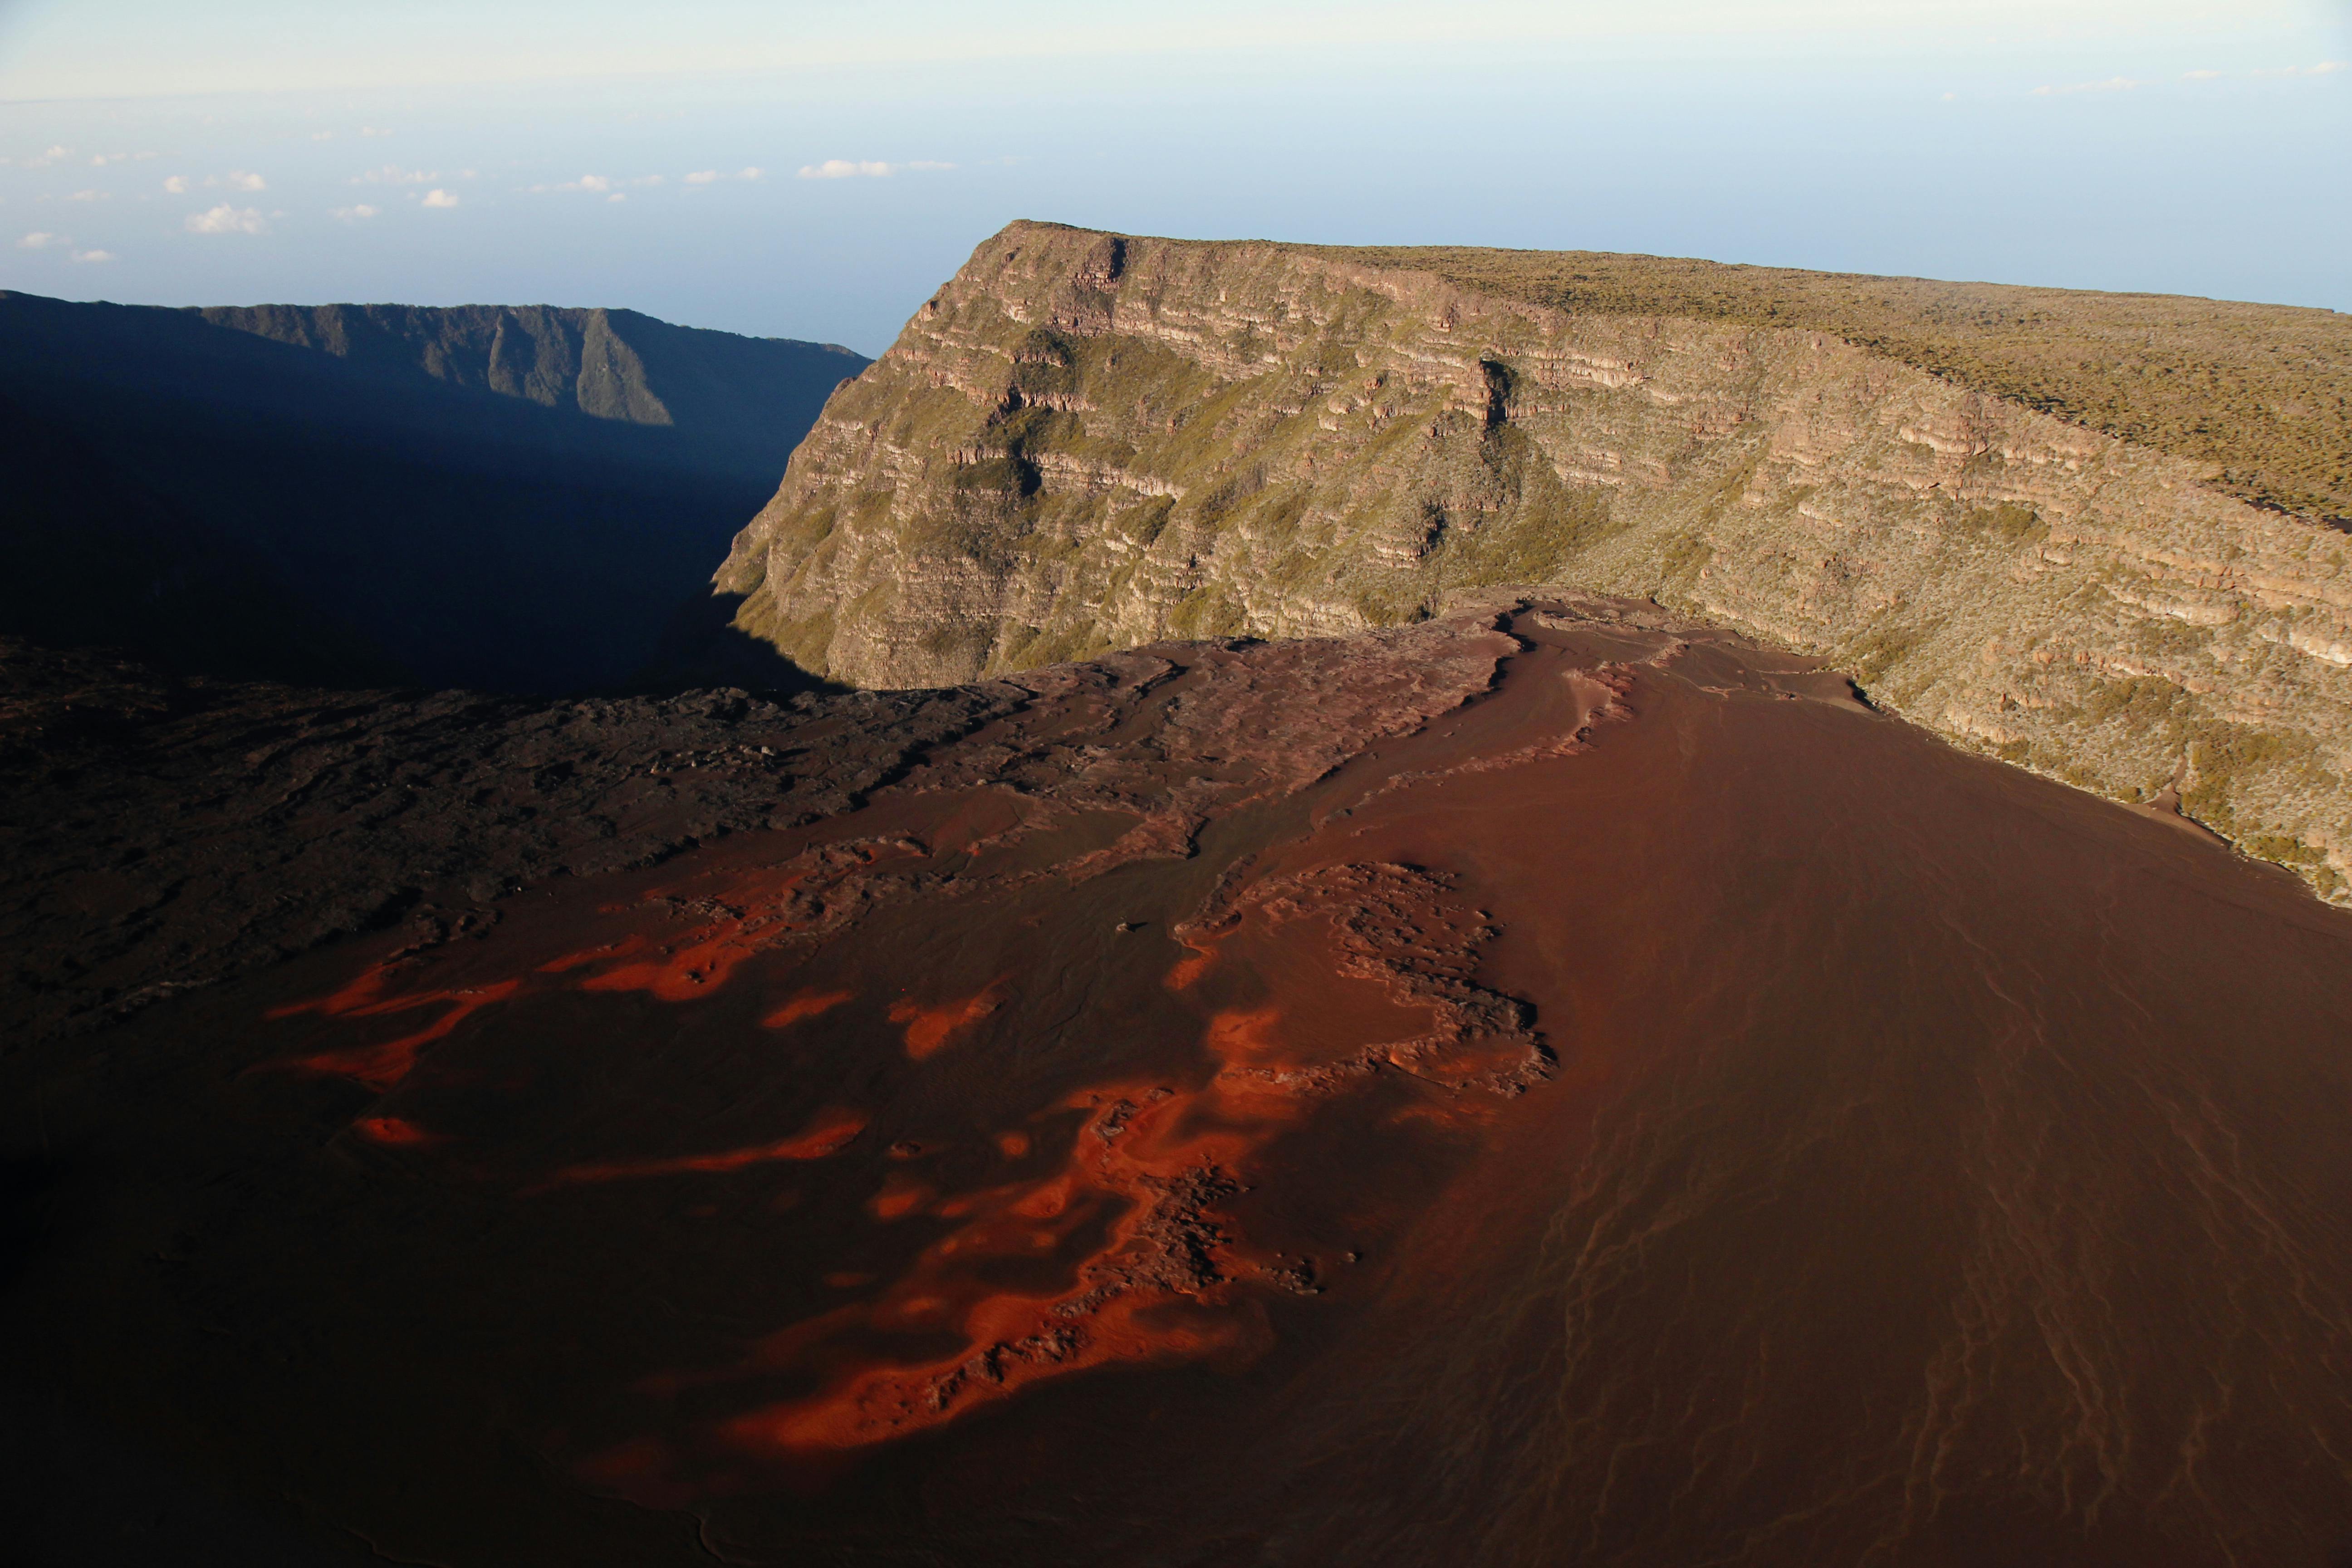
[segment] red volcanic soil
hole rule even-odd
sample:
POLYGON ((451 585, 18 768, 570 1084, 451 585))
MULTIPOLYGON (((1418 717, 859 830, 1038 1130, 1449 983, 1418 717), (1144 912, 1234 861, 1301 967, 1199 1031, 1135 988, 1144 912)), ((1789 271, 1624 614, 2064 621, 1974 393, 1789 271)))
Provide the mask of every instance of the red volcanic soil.
POLYGON ((89 1001, 0 1062, 7 1145, 37 1176, 5 1327, 55 1353, 44 1394, 283 1528, 432 1563, 1842 1563, 2339 1564, 2352 1542, 2352 921, 2200 835, 1958 753, 1861 705, 1840 679, 1637 605, 1534 605, 1339 642, 1161 647, 886 710, 866 698, 766 717, 807 809, 762 805, 643 864, 541 879, 478 917, 356 936, 261 969, 218 959, 211 984, 120 1018, 89 1001), (859 782, 812 795, 827 757, 859 782))

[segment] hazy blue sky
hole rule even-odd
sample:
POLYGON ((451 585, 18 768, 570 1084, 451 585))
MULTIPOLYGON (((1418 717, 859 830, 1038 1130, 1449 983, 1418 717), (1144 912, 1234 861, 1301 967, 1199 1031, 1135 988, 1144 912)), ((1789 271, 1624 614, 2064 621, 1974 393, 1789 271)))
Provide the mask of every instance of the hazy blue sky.
POLYGON ((2219 295, 2352 308, 2352 0, 1424 0, 1417 5, 1210 0, 1168 5, 879 0, 858 5, 636 0, 0 0, 0 287, 72 297, 179 303, 374 300, 625 304, 692 324, 842 342, 873 353, 980 239, 1016 216, 1182 236, 1611 248, 1840 269, 2219 295))

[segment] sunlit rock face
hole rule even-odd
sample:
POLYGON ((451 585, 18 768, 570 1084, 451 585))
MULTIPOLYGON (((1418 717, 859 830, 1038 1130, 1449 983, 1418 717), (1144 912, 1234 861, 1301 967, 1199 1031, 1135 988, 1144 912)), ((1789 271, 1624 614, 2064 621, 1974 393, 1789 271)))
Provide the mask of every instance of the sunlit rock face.
MULTIPOLYGON (((2200 820, 2339 899, 2352 872, 2352 541, 2322 521, 2261 510, 2214 487, 2220 465, 2116 439, 1815 331, 1548 307, 1342 250, 1158 240, 1017 223, 983 245, 876 364, 834 396, 771 503, 739 538, 717 582, 745 598, 736 623, 815 672, 866 687, 949 683, 1182 635, 1323 636, 1411 621, 1496 584, 1554 584, 1643 597, 1856 670, 1873 700, 1966 746, 2126 801, 2174 793, 2200 820)), ((2063 294, 2033 297, 2038 331, 2063 336, 2063 294)))
MULTIPOLYGON (((224 764, 76 863, 68 816, 11 828, 10 930, 63 1004, 0 1065, 0 1135, 42 1172, 42 1236, 0 1299, 16 1342, 48 1344, 76 1408, 129 1424, 268 1515, 416 1562, 1122 1563, 2334 1563, 2352 1543, 2352 920, 2195 828, 1969 756, 1859 701, 1843 678, 1642 603, 1502 598, 1406 626, 1299 642, 1169 642, 942 692, 602 704, 278 705, 218 712, 224 764), (238 874, 244 942, 205 948, 163 912, 215 857, 238 874), (259 969, 252 949, 374 893, 381 928, 259 969), (378 859, 317 852, 375 812, 378 859), (525 764, 555 734, 574 771, 525 764)), ((83 748, 20 791, 137 792, 202 747, 198 719, 158 700, 95 738, 63 726, 0 754, 83 748)))

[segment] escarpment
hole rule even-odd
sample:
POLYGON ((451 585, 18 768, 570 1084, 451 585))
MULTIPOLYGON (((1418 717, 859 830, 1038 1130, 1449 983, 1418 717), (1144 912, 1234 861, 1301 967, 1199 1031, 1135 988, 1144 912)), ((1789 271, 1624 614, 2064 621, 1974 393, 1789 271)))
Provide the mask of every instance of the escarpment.
POLYGON ((329 356, 350 366, 395 379, 418 377, 617 423, 677 428, 707 464, 759 473, 764 484, 838 381, 865 368, 866 359, 835 344, 764 338, 677 325, 627 310, 485 305, 450 307, 331 304, 204 308, 189 311, 209 324, 329 356))
POLYGON ((745 595, 736 623, 818 674, 868 687, 945 684, 1172 637, 1329 635, 1429 616, 1475 588, 1548 584, 1641 597, 1841 664, 1876 702, 1965 745, 2119 799, 2169 803, 2340 901, 2352 883, 2352 542, 2321 519, 2258 507, 2221 489, 2226 465, 2201 450, 2137 444, 1963 384, 1825 331, 1514 298, 1455 258, 1445 276, 1339 250, 1136 238, 1020 223, 985 243, 871 369, 840 389, 718 574, 719 589, 745 595))

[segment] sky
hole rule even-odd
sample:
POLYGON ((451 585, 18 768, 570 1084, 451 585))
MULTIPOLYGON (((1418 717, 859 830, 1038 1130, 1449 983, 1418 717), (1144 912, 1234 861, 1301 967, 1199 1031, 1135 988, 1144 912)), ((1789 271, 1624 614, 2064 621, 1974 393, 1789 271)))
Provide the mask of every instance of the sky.
POLYGON ((1019 216, 1183 237, 1625 250, 1837 270, 2219 296, 2352 310, 2352 0, 869 0, 856 6, 732 0, 0 0, 0 287, 68 298, 176 304, 381 300, 626 306, 691 325, 837 342, 874 354, 982 238, 1019 216))

